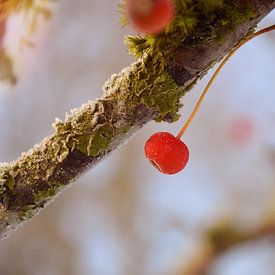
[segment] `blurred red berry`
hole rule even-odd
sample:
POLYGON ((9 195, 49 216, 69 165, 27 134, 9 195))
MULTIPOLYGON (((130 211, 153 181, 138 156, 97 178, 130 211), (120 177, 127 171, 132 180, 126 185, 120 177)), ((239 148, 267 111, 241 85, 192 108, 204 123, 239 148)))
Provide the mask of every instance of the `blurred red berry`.
POLYGON ((240 145, 244 145, 248 143, 252 138, 254 134, 254 124, 251 118, 247 116, 241 116, 243 117, 238 117, 234 119, 231 121, 229 126, 228 133, 229 138, 232 143, 240 145))
POLYGON ((144 148, 146 156, 153 165, 161 172, 165 174, 175 174, 182 170, 186 165, 189 159, 189 150, 185 143, 184 143, 179 139, 171 134, 167 132, 159 132, 151 136, 147 141, 144 148))
POLYGON ((172 0, 128 0, 127 7, 126 5, 126 10, 128 17, 129 22, 132 27, 139 32, 150 34, 155 34, 163 31, 165 28, 171 21, 175 12, 173 2, 172 0))

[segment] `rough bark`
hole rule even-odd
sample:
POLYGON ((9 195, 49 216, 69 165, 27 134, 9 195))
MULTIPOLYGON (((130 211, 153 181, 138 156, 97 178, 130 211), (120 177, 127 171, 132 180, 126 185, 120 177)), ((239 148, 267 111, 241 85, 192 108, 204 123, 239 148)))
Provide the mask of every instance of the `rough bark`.
MULTIPOLYGON (((208 26, 186 37, 179 47, 173 49, 164 71, 159 71, 162 65, 152 54, 146 54, 140 59, 117 75, 113 76, 105 85, 102 98, 84 105, 80 108, 73 110, 71 115, 66 117, 64 122, 57 120, 54 125, 55 130, 54 134, 46 139, 12 163, 0 165, 0 237, 5 237, 20 224, 32 217, 67 186, 85 171, 92 167, 123 143, 135 132, 151 119, 173 120, 179 106, 179 100, 186 90, 208 71, 214 62, 218 62, 235 46, 246 36, 251 32, 258 22, 274 8, 275 0, 249 1, 256 14, 251 18, 242 20, 234 25, 225 27, 212 22, 211 32, 223 33, 223 40, 211 39, 208 26)), ((241 6, 244 1, 240 0, 235 4, 241 6)))

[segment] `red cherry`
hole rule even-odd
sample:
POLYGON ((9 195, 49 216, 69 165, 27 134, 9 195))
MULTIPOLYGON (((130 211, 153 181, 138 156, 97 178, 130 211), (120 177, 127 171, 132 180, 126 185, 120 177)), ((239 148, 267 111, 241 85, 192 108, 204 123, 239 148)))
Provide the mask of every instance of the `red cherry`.
POLYGON ((155 34, 163 31, 165 28, 171 21, 175 12, 174 7, 172 0, 128 0, 127 7, 126 5, 126 10, 128 17, 129 22, 132 27, 138 31, 148 34, 155 34))
POLYGON ((149 138, 145 144, 145 148, 144 148, 146 156, 153 165, 161 172, 165 174, 175 174, 182 170, 186 165, 189 159, 189 150, 185 143, 184 143, 178 138, 167 132, 159 132, 154 134, 149 138))

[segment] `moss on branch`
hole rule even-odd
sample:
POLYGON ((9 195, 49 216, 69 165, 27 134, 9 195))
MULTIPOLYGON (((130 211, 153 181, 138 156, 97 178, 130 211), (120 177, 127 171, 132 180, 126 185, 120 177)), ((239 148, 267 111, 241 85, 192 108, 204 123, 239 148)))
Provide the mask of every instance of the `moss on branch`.
POLYGON ((139 58, 146 52, 156 52, 160 55, 165 56, 166 61, 173 54, 175 49, 184 41, 194 45, 197 43, 208 43, 213 40, 217 40, 221 43, 225 36, 225 32, 229 29, 233 31, 240 23, 251 20, 257 16, 256 7, 249 1, 212 0, 187 0, 175 0, 176 11, 176 15, 173 21, 166 28, 165 32, 157 35, 135 36, 127 36, 125 40, 128 45, 129 51, 131 53, 139 58))

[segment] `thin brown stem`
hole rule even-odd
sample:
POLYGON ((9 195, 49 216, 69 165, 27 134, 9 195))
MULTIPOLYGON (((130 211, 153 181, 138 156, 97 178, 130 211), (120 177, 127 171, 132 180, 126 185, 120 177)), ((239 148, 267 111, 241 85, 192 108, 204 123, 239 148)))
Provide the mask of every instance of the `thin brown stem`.
POLYGON ((186 131, 193 120, 199 109, 203 101, 211 86, 224 66, 230 59, 238 50, 240 48, 245 44, 255 38, 261 35, 271 31, 275 30, 275 24, 274 24, 255 33, 251 36, 247 38, 234 48, 224 59, 216 70, 211 78, 207 84, 198 101, 194 109, 189 117, 183 127, 178 134, 176 137, 180 139, 186 131))

